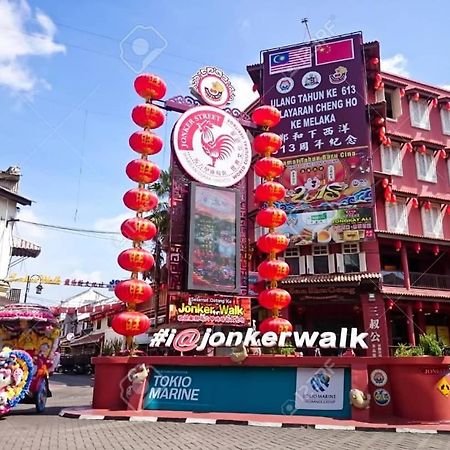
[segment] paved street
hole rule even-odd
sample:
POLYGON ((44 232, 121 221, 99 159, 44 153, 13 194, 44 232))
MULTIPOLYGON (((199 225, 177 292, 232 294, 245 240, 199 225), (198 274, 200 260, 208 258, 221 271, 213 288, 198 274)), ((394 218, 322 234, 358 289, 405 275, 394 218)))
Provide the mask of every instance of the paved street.
POLYGON ((11 415, 0 421, 1 441, 1 449, 56 449, 60 450, 107 449, 231 449, 322 449, 327 450, 336 449, 450 449, 450 435, 411 434, 387 432, 323 431, 309 429, 287 428, 279 429, 275 428, 228 425, 207 425, 172 423, 144 423, 117 421, 80 420, 63 418, 56 416, 62 407, 88 405, 91 397, 90 377, 62 375, 57 374, 52 379, 53 398, 49 399, 48 408, 45 415, 35 415, 33 405, 22 405, 11 415))

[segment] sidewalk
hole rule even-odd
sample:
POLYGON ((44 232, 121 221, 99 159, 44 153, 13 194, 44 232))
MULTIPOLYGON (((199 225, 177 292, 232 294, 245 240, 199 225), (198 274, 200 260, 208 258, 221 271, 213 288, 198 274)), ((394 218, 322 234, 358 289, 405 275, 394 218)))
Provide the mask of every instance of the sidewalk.
POLYGON ((395 418, 387 422, 358 422, 351 420, 340 420, 326 417, 252 414, 226 413, 197 413, 185 411, 165 411, 153 410, 131 411, 116 411, 86 408, 79 408, 63 409, 59 415, 68 418, 91 420, 118 420, 158 422, 174 422, 208 424, 231 424, 270 427, 294 427, 311 428, 327 430, 372 431, 383 431, 419 433, 450 433, 450 423, 415 423, 395 418))

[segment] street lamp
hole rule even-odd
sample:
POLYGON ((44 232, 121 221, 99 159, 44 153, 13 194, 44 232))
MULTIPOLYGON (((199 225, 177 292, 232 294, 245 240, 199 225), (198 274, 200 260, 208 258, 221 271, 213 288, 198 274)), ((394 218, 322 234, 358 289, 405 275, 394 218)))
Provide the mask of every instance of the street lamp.
POLYGON ((38 275, 34 274, 36 275, 27 276, 27 281, 26 288, 25 292, 24 303, 26 303, 29 290, 30 286, 29 287, 31 280, 35 277, 37 277, 39 279, 39 283, 36 287, 36 294, 41 294, 43 287, 41 283, 42 283, 42 279, 40 275, 38 275))

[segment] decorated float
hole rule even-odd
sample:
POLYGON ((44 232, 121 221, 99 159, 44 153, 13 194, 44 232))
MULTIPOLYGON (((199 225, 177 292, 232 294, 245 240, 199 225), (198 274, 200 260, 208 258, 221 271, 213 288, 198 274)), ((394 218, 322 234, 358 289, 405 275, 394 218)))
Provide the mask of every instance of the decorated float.
POLYGON ((0 357, 0 415, 6 414, 20 402, 34 404, 38 413, 44 412, 47 398, 51 396, 51 392, 49 388, 49 377, 54 367, 55 357, 58 346, 60 332, 57 318, 47 307, 31 304, 10 304, 0 309, 0 346, 1 350, 0 357))

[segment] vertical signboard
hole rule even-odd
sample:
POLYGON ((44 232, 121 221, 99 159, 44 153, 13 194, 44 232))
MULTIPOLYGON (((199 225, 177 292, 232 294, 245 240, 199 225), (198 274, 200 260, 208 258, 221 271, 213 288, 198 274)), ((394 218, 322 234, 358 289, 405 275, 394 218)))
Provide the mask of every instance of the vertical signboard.
POLYGON ((347 36, 301 44, 276 50, 263 51, 263 97, 266 103, 276 107, 281 111, 281 124, 273 130, 282 136, 284 144, 276 156, 287 157, 336 150, 365 147, 369 146, 369 134, 366 110, 366 80, 362 38, 360 32, 347 36))
POLYGON ((192 183, 191 187, 189 247, 188 280, 188 290, 195 290, 238 293, 240 289, 240 224, 239 220, 240 210, 240 192, 236 189, 227 189, 207 186, 196 183, 192 183))

